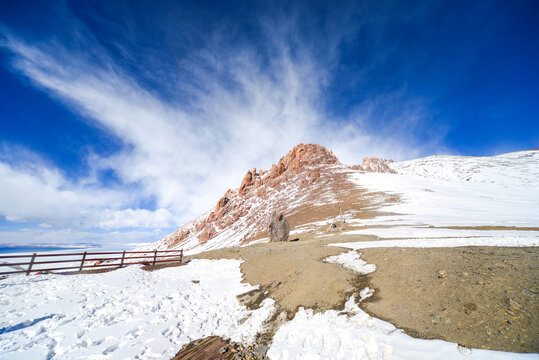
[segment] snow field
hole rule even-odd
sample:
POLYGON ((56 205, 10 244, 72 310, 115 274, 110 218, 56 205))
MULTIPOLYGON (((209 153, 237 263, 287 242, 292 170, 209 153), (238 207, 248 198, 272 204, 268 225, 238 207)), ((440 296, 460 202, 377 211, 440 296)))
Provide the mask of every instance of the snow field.
MULTIPOLYGON (((430 227, 422 225, 408 224, 404 223, 400 224, 393 221, 392 227, 379 227, 375 224, 367 228, 351 230, 342 232, 346 234, 366 234, 375 235, 387 239, 417 239, 440 238, 490 238, 494 237, 505 238, 516 238, 539 239, 539 231, 527 230, 489 230, 467 229, 458 229, 430 227)), ((373 219, 363 221, 356 219, 347 222, 351 224, 358 224, 362 222, 367 226, 374 223, 373 219)))
POLYGON ((443 161, 439 164, 445 171, 439 171, 436 163, 418 166, 409 171, 412 175, 365 173, 352 174, 350 179, 358 185, 372 192, 396 193, 401 197, 400 202, 387 204, 381 196, 378 202, 379 209, 389 214, 372 219, 351 219, 346 221, 357 226, 365 225, 370 228, 352 230, 344 233, 349 234, 368 234, 388 239, 384 242, 364 243, 361 248, 394 246, 417 247, 481 246, 537 246, 539 239, 539 231, 510 230, 510 227, 526 227, 539 228, 539 178, 533 178, 528 167, 518 168, 514 173, 508 172, 507 176, 498 175, 498 168, 484 166, 480 176, 471 177, 478 182, 459 181, 446 174, 447 170, 443 161), (459 229, 437 228, 449 226, 473 227, 480 226, 507 226, 505 230, 459 229), (431 173, 439 178, 425 177, 431 173), (423 176, 418 176, 419 168, 423 176), (488 171, 494 172, 488 177, 488 171), (388 240, 401 239, 397 242, 388 240))
POLYGON ((337 360, 368 359, 372 360, 427 359, 445 360, 462 359, 483 359, 487 360, 504 359, 538 359, 538 354, 521 354, 462 348, 454 343, 437 340, 425 340, 412 338, 389 323, 369 316, 356 305, 353 296, 347 302, 342 312, 331 310, 322 313, 314 314, 312 310, 307 310, 300 308, 293 320, 282 325, 274 336, 272 345, 268 352, 268 356, 273 360, 289 360, 293 359, 302 360, 337 360))
POLYGON ((461 182, 407 175, 368 173, 357 173, 351 175, 351 180, 360 186, 374 192, 395 193, 401 195, 401 202, 385 204, 380 202, 381 210, 400 215, 393 215, 381 217, 379 224, 384 224, 390 220, 397 220, 411 224, 420 224, 436 226, 480 226, 484 225, 499 226, 534 227, 539 226, 539 179, 536 187, 516 186, 506 186, 498 184, 461 182))
POLYGON ((235 296, 255 288, 241 282, 240 262, 235 260, 193 260, 189 265, 147 272, 133 266, 106 273, 87 275, 14 276, 0 282, 0 358, 9 359, 162 359, 171 358, 183 345, 195 339, 216 335, 242 342, 252 341, 264 322, 274 311, 274 301, 268 298, 257 311, 249 311, 238 303, 235 296))
POLYGON ((473 237, 451 238, 444 237, 438 238, 417 238, 390 240, 368 241, 353 243, 340 243, 330 244, 329 246, 343 247, 357 250, 360 249, 374 248, 397 247, 424 248, 458 247, 471 246, 499 246, 510 247, 533 246, 537 246, 539 238, 535 237, 529 237, 523 236, 519 237, 503 236, 495 236, 491 237, 473 237))

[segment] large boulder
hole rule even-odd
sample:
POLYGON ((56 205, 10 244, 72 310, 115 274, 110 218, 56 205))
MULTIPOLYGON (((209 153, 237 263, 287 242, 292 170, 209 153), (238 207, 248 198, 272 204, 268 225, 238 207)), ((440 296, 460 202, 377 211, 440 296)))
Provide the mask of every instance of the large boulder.
POLYGON ((271 242, 276 242, 287 241, 289 235, 290 229, 290 225, 288 221, 283 214, 276 211, 274 211, 271 217, 269 225, 268 235, 271 242))

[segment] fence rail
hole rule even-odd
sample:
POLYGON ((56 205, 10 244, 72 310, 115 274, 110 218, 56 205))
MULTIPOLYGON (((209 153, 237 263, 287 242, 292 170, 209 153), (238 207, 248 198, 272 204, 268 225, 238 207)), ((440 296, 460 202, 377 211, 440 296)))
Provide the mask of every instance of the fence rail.
POLYGON ((150 251, 133 251, 99 252, 62 253, 40 254, 36 253, 20 255, 0 255, 0 275, 4 275, 20 273, 26 273, 27 276, 33 273, 64 270, 72 270, 76 269, 80 272, 84 269, 94 269, 108 267, 121 267, 140 264, 145 265, 153 265, 167 263, 182 262, 183 258, 183 250, 152 250, 150 251), (42 267, 43 265, 58 264, 68 264, 71 263, 71 266, 49 267, 42 267), (46 260, 49 257, 63 257, 66 259, 52 260, 46 260), (6 267, 16 268, 18 270, 5 271, 1 271, 6 267), (22 258, 31 258, 26 262, 18 260, 22 258), (103 255, 117 255, 115 256, 107 256, 103 257, 103 255), (14 260, 15 262, 4 261, 6 260, 14 260), (39 261, 42 257, 45 261, 39 261), (28 266, 24 270, 22 266, 28 266))

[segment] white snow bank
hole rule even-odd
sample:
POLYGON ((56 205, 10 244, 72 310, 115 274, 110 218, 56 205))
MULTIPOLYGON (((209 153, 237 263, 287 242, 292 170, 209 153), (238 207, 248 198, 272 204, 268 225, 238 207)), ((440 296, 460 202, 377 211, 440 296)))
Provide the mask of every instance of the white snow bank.
POLYGON ((468 238, 439 238, 417 239, 387 240, 369 241, 350 243, 336 243, 328 245, 333 246, 349 248, 354 250, 372 248, 400 247, 419 248, 461 247, 464 246, 500 246, 509 247, 538 246, 538 237, 470 237, 468 238))
POLYGON ((461 348, 457 344, 438 340, 423 340, 410 337, 389 323, 369 316, 356 305, 352 296, 346 303, 344 312, 330 310, 323 313, 314 314, 312 310, 300 309, 293 320, 282 325, 275 335, 268 353, 269 359, 276 360, 309 359, 309 360, 328 359, 334 360, 343 359, 349 360, 356 359, 435 359, 440 360, 451 359, 483 359, 487 360, 504 359, 537 359, 537 354, 521 354, 461 348))
POLYGON ((394 239, 398 238, 402 239, 421 238, 440 238, 444 237, 453 238, 476 237, 478 238, 483 237, 487 238, 492 237, 523 238, 534 238, 539 239, 539 231, 505 230, 488 230, 466 229, 436 228, 429 227, 400 224, 389 227, 377 227, 375 224, 373 227, 363 228, 343 232, 343 234, 369 234, 381 237, 394 239))
POLYGON ((511 186, 488 183, 472 183, 405 175, 370 173, 356 173, 351 175, 351 180, 360 186, 374 192, 396 193, 400 195, 402 201, 394 203, 387 203, 383 197, 378 200, 382 211, 398 214, 380 218, 380 224, 386 224, 388 220, 398 220, 402 223, 438 226, 472 226, 491 225, 525 227, 539 227, 539 180, 535 180, 537 186, 523 186, 517 185, 511 186))
POLYGON ((189 265, 147 272, 133 266, 106 273, 89 275, 14 276, 0 282, 0 359, 169 359, 186 343, 198 338, 215 335, 243 342, 251 341, 274 310, 273 300, 267 299, 257 311, 249 311, 238 303, 235 296, 255 288, 241 282, 240 262, 235 260, 193 260, 189 265))
POLYGON ((345 267, 364 275, 374 272, 376 270, 376 266, 373 264, 369 264, 360 258, 362 254, 352 250, 346 253, 343 253, 339 255, 327 257, 324 261, 330 263, 340 264, 345 267))
MULTIPOLYGON (((370 219, 352 219, 347 221, 356 226, 369 226, 366 228, 345 232, 345 234, 366 234, 386 238, 402 238, 409 242, 385 246, 410 246, 421 247, 444 246, 536 246, 539 239, 539 231, 512 230, 508 227, 524 227, 539 228, 539 178, 533 178, 533 172, 523 170, 513 183, 483 183, 451 180, 412 175, 403 175, 379 173, 352 173, 349 179, 369 191, 376 208, 387 214, 370 219), (509 228, 502 230, 455 229, 443 228, 455 226, 465 227, 488 226, 504 226, 509 228), (396 202, 387 201, 387 196, 380 193, 390 193, 399 195, 400 201, 396 202), (437 246, 433 241, 441 241, 437 246)), ((426 175, 430 174, 427 164, 426 175)), ((509 167, 503 170, 510 172, 509 167)), ((513 179, 508 175, 505 179, 513 179)), ((374 247, 382 247, 381 243, 374 247)))

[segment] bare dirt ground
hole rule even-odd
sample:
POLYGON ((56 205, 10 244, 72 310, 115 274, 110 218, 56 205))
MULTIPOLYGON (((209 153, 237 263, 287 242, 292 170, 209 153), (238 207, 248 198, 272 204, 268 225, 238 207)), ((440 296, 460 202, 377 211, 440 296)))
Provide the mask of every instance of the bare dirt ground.
POLYGON ((349 249, 326 246, 331 243, 342 242, 372 241, 377 239, 372 236, 334 234, 330 237, 318 238, 319 234, 300 234, 298 242, 260 244, 241 248, 221 249, 200 254, 196 258, 217 259, 226 258, 243 259, 241 270, 246 283, 259 285, 259 289, 240 296, 239 300, 250 308, 257 308, 266 297, 274 299, 283 312, 277 312, 272 332, 276 331, 284 316, 291 320, 300 306, 320 312, 330 309, 342 310, 344 303, 353 293, 359 298, 358 292, 367 286, 375 289, 375 294, 359 305, 369 314, 388 321, 415 337, 430 339, 443 339, 469 347, 516 352, 539 352, 539 297, 538 249, 534 248, 473 248, 406 249, 400 248, 368 249, 363 251, 362 259, 377 266, 377 271, 367 276, 357 274, 338 265, 323 262, 323 258, 349 251, 349 249))
POLYGON ((368 299, 362 307, 369 314, 388 321, 416 337, 432 339, 443 339, 469 347, 518 352, 539 352, 539 249, 535 247, 516 248, 498 247, 465 247, 459 248, 415 249, 392 248, 364 249, 362 259, 377 266, 377 270, 368 276, 377 296, 373 300, 368 299))
MULTIPOLYGON (((300 241, 294 242, 260 244, 241 248, 229 248, 216 250, 196 255, 195 258, 216 259, 229 258, 242 259, 241 269, 245 282, 260 286, 258 290, 252 291, 242 296, 240 300, 250 307, 257 308, 260 302, 267 297, 274 299, 287 314, 288 318, 292 318, 300 306, 321 311, 338 308, 342 309, 346 300, 356 291, 363 289, 363 284, 357 284, 367 279, 336 265, 321 261, 327 257, 349 251, 344 248, 328 247, 327 244, 335 242, 335 238, 316 239, 312 234, 302 235, 300 241)), ((374 240, 372 236, 353 236, 343 241, 374 240)))

